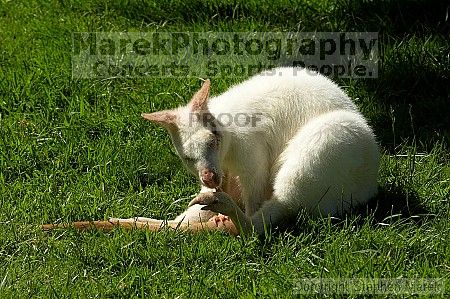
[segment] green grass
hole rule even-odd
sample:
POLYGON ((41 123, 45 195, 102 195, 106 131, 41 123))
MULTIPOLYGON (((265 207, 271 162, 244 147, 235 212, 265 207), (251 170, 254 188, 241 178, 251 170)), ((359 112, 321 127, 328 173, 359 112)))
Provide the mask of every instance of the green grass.
MULTIPOLYGON (((261 1, 113 1, 0 1, 0 297, 226 297, 292 297, 295 283, 304 278, 447 278, 446 292, 450 294, 450 188, 449 29, 444 1, 261 1), (265 240, 233 238, 219 233, 186 234, 170 231, 158 233, 116 230, 109 232, 61 230, 49 234, 39 231, 38 224, 115 217, 143 216, 169 219, 181 212, 197 189, 196 182, 183 169, 164 130, 140 120, 140 112, 174 107, 188 100, 199 85, 196 79, 143 78, 139 79, 81 80, 71 78, 71 33, 83 31, 155 31, 379 31, 382 52, 379 79, 337 79, 354 99, 376 131, 383 153, 379 179, 380 194, 361 216, 356 213, 340 220, 304 218, 294 230, 272 234, 265 240)), ((215 78, 211 92, 217 95, 239 80, 235 78, 215 78)))

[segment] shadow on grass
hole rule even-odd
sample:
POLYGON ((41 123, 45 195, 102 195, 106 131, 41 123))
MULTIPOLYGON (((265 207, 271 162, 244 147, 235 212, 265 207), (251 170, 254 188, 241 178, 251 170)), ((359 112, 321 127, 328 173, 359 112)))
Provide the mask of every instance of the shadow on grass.
POLYGON ((419 34, 419 35, 431 33, 448 34, 449 28, 449 24, 446 20, 449 8, 448 4, 444 1, 436 0, 396 0, 374 1, 341 0, 337 2, 334 12, 334 17, 341 25, 341 30, 356 31, 375 31, 392 36, 402 37, 406 34, 419 34))
POLYGON ((281 232, 288 232, 294 236, 298 236, 303 233, 321 230, 321 226, 326 224, 328 220, 330 225, 343 228, 348 227, 349 223, 352 225, 363 225, 369 221, 370 225, 376 228, 385 225, 390 225, 398 221, 405 222, 409 222, 416 225, 420 225, 427 219, 433 216, 421 203, 420 199, 416 193, 412 192, 407 192, 401 188, 390 186, 380 187, 377 195, 366 204, 356 208, 350 212, 338 217, 331 217, 325 216, 321 219, 313 218, 308 215, 300 214, 295 224, 288 226, 275 228, 270 234, 277 234, 281 232))
POLYGON ((361 215, 364 217, 369 217, 373 218, 373 223, 375 224, 384 223, 398 219, 408 219, 420 225, 424 217, 428 217, 430 214, 426 207, 422 204, 418 195, 414 192, 407 192, 400 188, 387 186, 389 187, 380 188, 378 194, 365 205, 361 207, 351 214, 361 215))

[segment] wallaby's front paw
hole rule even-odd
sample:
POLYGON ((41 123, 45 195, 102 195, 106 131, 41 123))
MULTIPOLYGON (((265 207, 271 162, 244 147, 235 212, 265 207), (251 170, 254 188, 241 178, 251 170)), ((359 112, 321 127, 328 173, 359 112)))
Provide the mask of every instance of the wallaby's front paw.
POLYGON ((200 209, 207 210, 229 216, 229 215, 233 213, 236 208, 236 206, 232 200, 229 195, 223 192, 207 192, 205 193, 201 193, 189 204, 193 204, 206 205, 200 209))
POLYGON ((196 204, 203 205, 208 205, 218 201, 218 200, 216 197, 214 192, 205 192, 198 194, 188 205, 188 207, 190 207, 196 204))

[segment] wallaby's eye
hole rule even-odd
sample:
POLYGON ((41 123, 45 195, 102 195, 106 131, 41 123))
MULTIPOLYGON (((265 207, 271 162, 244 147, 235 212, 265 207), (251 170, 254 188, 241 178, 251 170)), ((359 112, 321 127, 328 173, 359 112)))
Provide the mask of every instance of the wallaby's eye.
POLYGON ((217 147, 219 143, 221 138, 221 134, 220 133, 216 128, 214 125, 211 130, 211 132, 213 135, 213 137, 211 141, 210 142, 210 146, 217 147))
POLYGON ((217 148, 219 144, 219 137, 215 135, 215 136, 208 141, 208 147, 211 148, 217 148))
POLYGON ((217 130, 216 126, 213 126, 211 130, 212 134, 215 134, 213 135, 218 136, 219 134, 218 130, 217 130))
POLYGON ((218 130, 217 131, 217 127, 216 123, 212 122, 210 125, 210 127, 211 133, 215 135, 216 136, 220 136, 220 134, 218 130))

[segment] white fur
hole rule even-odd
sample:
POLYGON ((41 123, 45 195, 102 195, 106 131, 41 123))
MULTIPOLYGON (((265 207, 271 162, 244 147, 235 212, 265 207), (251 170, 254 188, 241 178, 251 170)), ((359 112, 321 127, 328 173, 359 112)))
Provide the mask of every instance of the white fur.
MULTIPOLYGON (((234 115, 241 113, 248 115, 262 114, 262 121, 258 122, 256 127, 241 127, 234 124, 221 127, 222 140, 218 153, 206 149, 202 141, 209 137, 210 132, 200 127, 186 124, 189 111, 187 107, 179 108, 179 132, 172 134, 173 142, 180 156, 194 156, 196 163, 188 166, 194 173, 205 165, 238 183, 223 191, 240 195, 232 197, 243 209, 257 232, 262 233, 265 224, 281 224, 293 218, 299 211, 304 210, 314 215, 328 214, 339 215, 355 206, 365 203, 377 193, 377 175, 379 163, 379 150, 372 130, 356 107, 342 89, 322 75, 298 68, 278 68, 253 77, 218 96, 209 98, 208 111, 217 118, 222 114, 234 115)), ((204 213, 195 204, 177 219, 187 215, 186 220, 193 221, 193 216, 204 213)))

